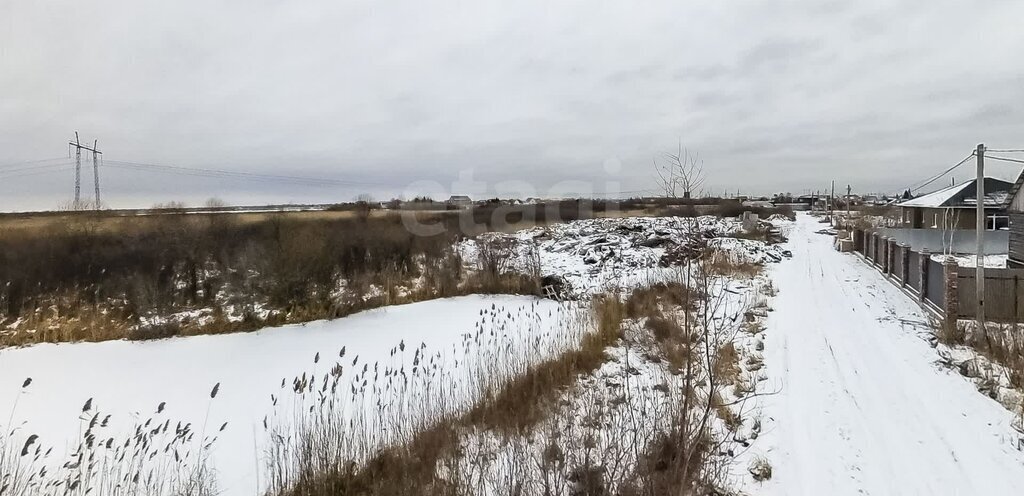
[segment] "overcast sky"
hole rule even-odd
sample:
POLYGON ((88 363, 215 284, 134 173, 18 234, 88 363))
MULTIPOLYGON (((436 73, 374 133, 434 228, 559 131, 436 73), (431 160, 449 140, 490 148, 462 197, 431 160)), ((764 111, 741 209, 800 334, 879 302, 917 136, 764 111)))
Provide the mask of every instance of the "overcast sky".
MULTIPOLYGON (((98 139, 106 160, 325 178, 342 181, 323 186, 187 176, 104 166, 104 201, 118 208, 178 200, 194 204, 215 195, 231 203, 346 201, 365 191, 381 199, 422 190, 479 195, 516 191, 545 197, 576 189, 639 191, 654 189, 651 157, 682 143, 703 157, 709 190, 763 194, 824 188, 833 179, 858 191, 894 191, 958 162, 980 141, 994 148, 1024 148, 1024 1, 872 1, 542 1, 160 0, 0 0, 0 209, 51 208, 73 196, 73 173, 53 161, 12 166, 6 164, 68 156, 66 142, 77 129, 85 140, 98 139), (18 166, 26 172, 2 173, 18 166)), ((1020 169, 992 164, 992 175, 1013 178, 1020 169)), ((91 167, 82 189, 91 193, 91 167)))

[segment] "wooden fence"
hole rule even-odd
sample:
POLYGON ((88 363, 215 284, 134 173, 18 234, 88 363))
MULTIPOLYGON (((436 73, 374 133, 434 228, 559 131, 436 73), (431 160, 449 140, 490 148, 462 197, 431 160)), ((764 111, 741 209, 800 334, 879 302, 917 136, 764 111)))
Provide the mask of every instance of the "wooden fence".
MULTIPOLYGON (((996 268, 985 268, 985 314, 986 320, 1001 322, 1024 322, 1024 306, 1020 299, 1020 295, 1024 294, 1024 270, 1020 269, 996 268)), ((958 314, 962 317, 975 317, 977 308, 976 287, 976 275, 972 269, 959 271, 957 275, 957 288, 959 304, 958 314)))

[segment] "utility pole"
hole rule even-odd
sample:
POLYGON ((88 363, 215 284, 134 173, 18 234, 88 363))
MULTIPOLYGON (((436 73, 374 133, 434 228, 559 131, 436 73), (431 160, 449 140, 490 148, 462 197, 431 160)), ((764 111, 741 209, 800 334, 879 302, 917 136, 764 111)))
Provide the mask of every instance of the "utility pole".
POLYGON ((98 140, 94 140, 93 153, 93 168, 94 176, 95 198, 95 204, 94 208, 98 211, 101 207, 100 200, 100 190, 99 167, 98 156, 100 153, 97 149, 98 140))
POLYGON ((835 182, 833 179, 831 182, 831 189, 829 203, 829 217, 832 224, 834 228, 835 225, 834 213, 835 207, 835 182))
POLYGON ((847 186, 846 207, 846 222, 847 228, 851 222, 851 186, 849 185, 847 186))
POLYGON ((985 195, 984 180, 984 158, 985 148, 984 144, 978 144, 976 151, 977 158, 976 213, 976 288, 977 304, 976 317, 977 329, 987 337, 987 332, 984 327, 985 321, 984 292, 985 283, 984 272, 984 233, 985 229, 984 202, 985 195))
POLYGON ((76 147, 75 183, 74 209, 80 209, 81 170, 81 145, 79 142, 78 132, 76 130, 75 135, 75 143, 72 145, 76 147))
POLYGON ((75 192, 74 209, 81 209, 81 153, 83 149, 93 153, 94 180, 95 184, 96 202, 96 209, 99 209, 100 191, 98 169, 98 156, 102 154, 97 148, 98 140, 94 140, 94 147, 89 147, 80 143, 78 132, 76 130, 74 143, 69 141, 69 145, 75 147, 76 151, 75 180, 75 192))

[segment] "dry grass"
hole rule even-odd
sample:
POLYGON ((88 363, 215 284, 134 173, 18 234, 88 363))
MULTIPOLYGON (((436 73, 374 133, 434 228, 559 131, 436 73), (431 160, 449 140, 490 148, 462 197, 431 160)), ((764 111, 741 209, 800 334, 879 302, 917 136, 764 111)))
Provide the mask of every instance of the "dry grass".
POLYGON ((710 275, 738 279, 751 279, 760 274, 763 270, 763 266, 744 260, 739 260, 730 253, 719 251, 715 251, 710 253, 706 269, 710 275))
POLYGON ((417 434, 410 443, 383 449, 361 466, 354 463, 342 464, 328 464, 332 468, 325 472, 302 472, 290 488, 279 493, 291 496, 378 495, 399 495, 412 494, 438 496, 454 496, 459 493, 456 487, 437 476, 437 467, 442 460, 452 455, 457 446, 458 436, 453 422, 439 422, 432 427, 417 434))
POLYGON ((709 434, 703 433, 695 437, 684 427, 691 419, 679 419, 674 421, 669 431, 662 434, 659 438, 642 457, 637 471, 640 476, 631 485, 623 490, 621 494, 651 496, 676 495, 722 494, 711 485, 699 479, 710 461, 708 456, 714 444, 709 434))
POLYGON ((940 342, 949 345, 961 345, 965 343, 966 335, 966 326, 959 323, 944 323, 936 324, 936 335, 940 342))
MULTIPOLYGON (((539 422, 563 389, 573 383, 579 375, 589 373, 605 361, 604 348, 619 339, 623 305, 612 297, 594 299, 592 314, 587 320, 594 327, 580 335, 577 342, 547 360, 531 365, 528 358, 504 353, 505 345, 494 351, 485 351, 489 345, 478 340, 491 334, 481 327, 478 335, 464 342, 466 360, 480 363, 464 365, 475 371, 471 384, 459 384, 461 388, 478 389, 474 406, 461 414, 454 413, 451 387, 443 387, 415 400, 403 396, 427 387, 431 377, 445 373, 439 369, 415 371, 398 386, 411 388, 385 405, 376 404, 381 413, 398 407, 401 413, 382 424, 366 425, 335 403, 336 379, 325 375, 323 390, 316 380, 305 382, 297 377, 296 390, 302 399, 314 401, 309 407, 312 417, 301 413, 297 419, 287 419, 284 431, 272 435, 274 447, 270 455, 271 488, 269 495, 314 496, 343 494, 382 495, 416 494, 445 495, 467 494, 465 488, 454 482, 462 479, 456 474, 444 474, 442 468, 462 456, 458 433, 481 429, 515 436, 539 422), (315 391, 332 391, 326 398, 315 391)), ((525 335, 531 347, 562 347, 557 343, 547 343, 539 336, 525 335)), ((368 392, 364 383, 352 391, 357 404, 368 392)), ((297 412, 306 412, 305 403, 299 403, 297 412)))
MULTIPOLYGON (((124 215, 106 212, 52 212, 21 214, 0 214, 0 231, 12 234, 33 234, 71 224, 91 223, 100 232, 120 234, 134 232, 140 229, 151 229, 158 228, 166 222, 168 218, 180 218, 184 217, 201 219, 216 218, 229 219, 233 222, 241 224, 260 224, 274 218, 281 218, 298 221, 325 221, 356 219, 360 214, 353 210, 337 210, 264 212, 212 213, 192 213, 188 214, 171 211, 160 212, 155 210, 153 215, 124 215)), ((368 215, 375 218, 391 216, 395 212, 382 210, 373 210, 368 215)), ((438 212, 421 212, 424 216, 434 214, 438 212)))
POLYGON ((665 282, 634 289, 626 301, 626 316, 633 319, 660 315, 665 308, 677 307, 684 308, 691 311, 695 309, 702 295, 695 294, 692 290, 677 282, 665 282))
POLYGON ((740 366, 740 356, 736 349, 735 344, 730 341, 720 346, 714 362, 714 375, 720 384, 734 384, 738 383, 742 370, 740 366))
POLYGON ((727 429, 731 432, 736 432, 742 425, 743 421, 742 417, 731 409, 729 404, 724 401, 720 394, 715 393, 711 398, 712 405, 718 418, 722 420, 727 429))
MULTIPOLYGON (((0 347, 50 342, 102 341, 121 339, 141 340, 193 335, 250 332, 264 327, 342 317, 373 308, 471 294, 540 294, 540 274, 523 274, 510 271, 464 271, 461 259, 449 244, 422 255, 417 260, 415 269, 383 269, 370 274, 354 274, 347 279, 344 292, 336 296, 329 295, 334 280, 339 277, 335 270, 319 284, 308 279, 266 283, 266 278, 254 272, 251 280, 223 285, 227 297, 189 303, 183 300, 178 303, 162 305, 145 313, 160 323, 146 323, 139 314, 139 305, 124 297, 97 299, 94 292, 74 288, 36 297, 18 314, 6 318, 0 310, 0 347), (282 292, 264 291, 256 288, 263 283, 277 286, 282 292), (201 317, 188 317, 189 312, 199 312, 201 317), (263 309, 262 314, 252 311, 257 305, 263 309), (3 329, 13 323, 17 328, 3 329)), ((273 273, 281 271, 303 274, 297 265, 308 262, 307 256, 296 256, 286 267, 269 270, 273 273)))
POLYGON ((271 325, 342 316, 370 308, 474 292, 536 294, 540 288, 534 278, 489 270, 501 264, 500 257, 478 275, 464 275, 452 245, 461 237, 491 230, 510 230, 585 217, 618 216, 641 211, 654 215, 665 213, 644 205, 573 201, 541 206, 488 206, 465 211, 333 211, 257 213, 217 213, 142 215, 78 212, 0 216, 0 346, 65 341, 95 341, 241 332, 271 325), (208 309, 213 318, 153 326, 143 323, 208 309), (435 234, 411 233, 409 224, 436 227, 435 234), (340 299, 335 296, 341 280, 349 293, 340 299))
MULTIPOLYGON (((462 496, 485 490, 499 494, 657 495, 666 494, 703 494, 718 486, 714 474, 723 473, 712 453, 715 445, 707 424, 700 421, 697 401, 670 401, 668 410, 655 412, 668 418, 665 430, 653 432, 653 438, 645 441, 633 468, 617 467, 610 454, 622 449, 629 453, 629 435, 624 432, 603 441, 624 444, 611 452, 601 450, 601 437, 608 421, 606 406, 617 401, 611 397, 595 396, 594 411, 577 420, 566 418, 552 422, 548 417, 558 410, 564 415, 573 410, 553 409, 571 385, 606 361, 605 349, 623 338, 622 328, 627 306, 614 297, 606 296, 594 300, 594 331, 583 336, 578 346, 534 366, 500 386, 489 390, 472 409, 462 416, 442 416, 405 441, 379 451, 362 462, 338 463, 333 470, 307 472, 296 484, 285 485, 270 494, 294 496, 418 494, 444 496, 462 496), (488 444, 488 432, 497 435, 500 443, 521 447, 512 451, 512 458, 496 460, 490 451, 477 451, 474 447, 488 444), (566 445, 570 437, 562 437, 556 426, 565 427, 576 424, 587 432, 582 445, 566 445), (545 418, 554 430, 538 440, 533 432, 545 418), (565 477, 572 487, 567 493, 550 477, 565 477), (530 443, 543 442, 542 449, 525 449, 530 443), (495 474, 495 463, 503 467, 495 474)), ((667 341, 681 342, 678 333, 667 341)))
MULTIPOLYGON (((66 453, 59 447, 45 445, 45 435, 25 431, 24 424, 0 425, 0 496, 62 495, 67 496, 104 495, 115 496, 213 496, 219 493, 215 474, 208 463, 208 455, 216 443, 218 433, 228 428, 226 422, 220 428, 194 425, 168 417, 165 402, 156 407, 156 413, 144 420, 137 419, 127 425, 114 414, 103 412, 89 399, 82 407, 78 419, 80 437, 71 441, 66 453)), ((32 379, 26 379, 19 395, 29 393, 32 387, 32 379)), ((17 405, 16 400, 9 415, 10 419, 16 419, 17 405)), ((219 385, 210 393, 211 401, 216 397, 219 385)))
POLYGON ((1006 379, 1011 386, 1020 390, 1024 391, 1024 329, 1018 324, 994 324, 990 323, 986 325, 985 334, 973 330, 969 332, 963 324, 957 326, 963 334, 962 342, 977 350, 981 354, 993 362, 1002 366, 1006 369, 1006 379))
POLYGON ((668 319, 663 316, 657 315, 652 315, 646 319, 644 324, 645 328, 649 330, 657 342, 664 342, 674 338, 679 339, 684 336, 684 331, 674 320, 668 319))
POLYGON ((555 399, 564 388, 574 383, 578 376, 591 373, 607 360, 605 349, 615 344, 622 336, 621 324, 624 314, 623 304, 613 296, 595 298, 594 304, 597 326, 595 332, 584 335, 577 348, 566 352, 553 359, 537 364, 496 391, 490 392, 468 413, 466 420, 471 424, 481 426, 509 435, 521 434, 537 424, 545 415, 545 407, 555 399))
POLYGON ((692 328, 695 322, 693 312, 698 308, 702 301, 706 301, 707 295, 694 290, 678 282, 672 281, 634 289, 625 303, 625 317, 642 321, 643 325, 657 344, 658 358, 666 360, 671 371, 676 374, 683 373, 688 365, 693 364, 695 351, 694 345, 697 338, 692 328))
MULTIPOLYGON (((979 331, 974 325, 960 321, 954 323, 938 322, 934 323, 935 335, 938 341, 949 346, 967 346, 988 360, 1004 368, 1006 381, 1010 386, 1019 390, 1024 390, 1024 328, 1019 324, 987 323, 983 332, 979 331)), ((988 387, 990 394, 995 394, 995 387, 988 387)), ((994 380, 993 385, 999 382, 994 380)))
MULTIPOLYGON (((301 382, 298 388, 311 394, 313 418, 303 416, 306 428, 280 433, 270 457, 273 496, 318 496, 342 494, 377 495, 415 494, 457 496, 486 492, 496 494, 620 494, 624 495, 709 494, 721 487, 726 473, 710 417, 719 417, 734 430, 744 421, 716 395, 717 371, 704 369, 702 364, 736 363, 740 355, 722 346, 704 347, 704 339, 718 339, 715 332, 701 328, 703 309, 693 313, 684 308, 704 306, 680 285, 669 284, 634 292, 625 302, 614 296, 596 297, 591 307, 590 331, 550 358, 537 362, 511 351, 487 357, 468 388, 478 392, 472 405, 457 414, 444 386, 410 403, 401 399, 401 414, 384 424, 364 424, 335 408, 328 393, 326 403, 316 391, 335 390, 327 376, 323 385, 301 382), (635 410, 619 387, 628 387, 635 370, 632 357, 653 357, 648 363, 670 362, 661 381, 649 393, 661 394, 666 401, 635 410), (609 361, 608 347, 620 342, 612 370, 621 367, 622 375, 593 377, 594 372, 609 361), (639 440, 635 427, 655 423, 639 440), (621 432, 610 427, 624 421, 621 432)), ((369 386, 357 375, 352 392, 358 399, 369 386)), ((481 356, 482 351, 467 348, 465 358, 481 356)), ((377 408, 384 413, 395 406, 377 403, 377 408)), ((479 337, 468 336, 465 344, 472 347, 479 337)), ((542 336, 535 336, 536 347, 545 348, 542 336)))
POLYGON ((761 482, 768 480, 772 478, 772 465, 764 458, 758 456, 751 464, 748 470, 756 481, 761 482))

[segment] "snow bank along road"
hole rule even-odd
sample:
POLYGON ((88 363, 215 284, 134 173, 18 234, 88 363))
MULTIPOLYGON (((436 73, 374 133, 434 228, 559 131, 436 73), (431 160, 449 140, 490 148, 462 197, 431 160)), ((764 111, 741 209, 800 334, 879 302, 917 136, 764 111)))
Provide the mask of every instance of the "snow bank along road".
POLYGON ((774 465, 773 478, 761 487, 746 488, 753 494, 817 495, 863 494, 878 495, 1024 495, 1024 454, 1015 449, 1010 423, 1011 413, 976 391, 970 382, 936 365, 937 354, 921 336, 927 331, 927 317, 917 304, 852 254, 833 251, 830 237, 814 233, 823 226, 810 216, 800 214, 789 236, 793 259, 775 266, 773 277, 780 289, 768 321, 765 357, 769 378, 782 392, 762 399, 765 433, 754 447, 774 465))

